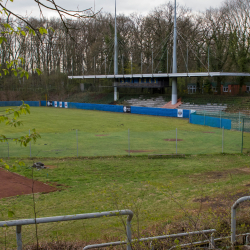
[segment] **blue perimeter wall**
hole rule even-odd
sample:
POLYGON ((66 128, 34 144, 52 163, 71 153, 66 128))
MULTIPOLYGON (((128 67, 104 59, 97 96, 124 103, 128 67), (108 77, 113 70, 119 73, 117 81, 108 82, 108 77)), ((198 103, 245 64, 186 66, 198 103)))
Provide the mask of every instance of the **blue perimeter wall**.
MULTIPOLYGON (((198 115, 194 114, 190 114, 190 123, 194 124, 220 128, 221 127, 225 127, 223 128, 231 130, 231 120, 227 119, 222 119, 213 117, 205 116, 205 121, 203 116, 198 115)), ((134 114, 150 115, 170 117, 177 117, 178 109, 167 109, 159 108, 139 107, 131 106, 131 113, 134 114)), ((96 110, 101 111, 118 112, 123 113, 123 106, 119 105, 92 104, 86 103, 78 103, 68 102, 68 108, 82 109, 89 110, 96 110)), ((0 101, 0 106, 20 106, 22 103, 22 101, 0 101)), ((32 106, 36 106, 36 107, 40 106, 40 101, 25 101, 24 103, 32 106)), ((183 118, 189 118, 190 110, 183 110, 183 118)), ((42 106, 46 106, 46 101, 41 101, 41 107, 42 106)), ((65 104, 66 103, 62 102, 62 108, 65 108, 65 104)), ((59 109, 59 102, 57 102, 57 106, 59 109)), ((54 106, 55 101, 52 105, 54 106)))
POLYGON ((231 120, 227 119, 223 119, 208 116, 204 116, 193 114, 191 114, 190 117, 190 123, 199 125, 203 125, 213 127, 222 128, 231 130, 231 120))
MULTIPOLYGON (((113 112, 118 112, 123 113, 123 106, 119 105, 96 104, 82 103, 78 103, 68 102, 68 108, 72 108, 90 110, 108 111, 113 112)), ((160 116, 173 117, 177 117, 177 109, 165 109, 159 108, 139 107, 131 106, 131 113, 134 114, 153 115, 160 116)), ((189 110, 183 110, 183 118, 189 118, 189 110)), ((46 106, 46 101, 41 101, 41 106, 46 106)), ((57 107, 59 107, 59 102, 57 102, 57 107)), ((64 103, 63 101, 62 106, 65 107, 64 103)), ((54 107, 54 103, 53 101, 53 105, 54 107)))
MULTIPOLYGON (((0 107, 7 106, 18 106, 22 105, 23 102, 21 101, 0 101, 0 107)), ((29 105, 30 106, 36 106, 36 107, 40 106, 40 102, 38 101, 24 101, 24 103, 29 105)))

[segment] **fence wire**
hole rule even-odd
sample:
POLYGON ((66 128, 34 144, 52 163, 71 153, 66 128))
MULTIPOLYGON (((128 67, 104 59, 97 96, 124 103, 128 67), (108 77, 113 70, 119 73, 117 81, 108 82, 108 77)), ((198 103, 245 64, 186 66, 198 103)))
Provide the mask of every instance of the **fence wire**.
MULTIPOLYGON (((203 110, 204 111, 196 111, 196 115, 204 116, 205 117, 210 116, 208 117, 213 117, 222 119, 226 119, 231 120, 231 129, 234 130, 242 131, 242 123, 243 119, 249 118, 249 116, 245 114, 240 112, 234 113, 229 113, 221 111, 213 112, 211 112, 203 110)), ((248 126, 245 128, 245 132, 250 132, 250 126, 248 126)), ((220 126, 221 128, 223 127, 221 126, 220 126)))
MULTIPOLYGON (((199 131, 181 130, 180 129, 174 130, 158 131, 140 132, 129 130, 120 132, 96 133, 90 133, 82 131, 73 130, 66 133, 41 133, 41 138, 35 143, 31 142, 27 147, 22 147, 11 140, 7 142, 0 143, 0 158, 11 157, 66 157, 89 156, 135 155, 164 154, 201 154, 224 153, 241 153, 242 149, 246 151, 250 150, 250 135, 241 131, 207 127, 199 131)), ((250 119, 244 119, 244 131, 250 130, 250 119)), ((12 138, 18 136, 18 134, 11 134, 12 138)))

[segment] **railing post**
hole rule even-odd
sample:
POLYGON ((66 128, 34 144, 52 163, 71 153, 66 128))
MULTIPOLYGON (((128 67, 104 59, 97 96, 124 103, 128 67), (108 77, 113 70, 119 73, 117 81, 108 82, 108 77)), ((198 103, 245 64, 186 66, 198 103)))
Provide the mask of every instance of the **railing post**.
POLYGON ((231 208, 231 243, 233 247, 236 241, 236 209, 239 205, 241 203, 245 201, 249 201, 250 200, 250 196, 245 196, 240 198, 235 202, 231 208))
POLYGON ((209 245, 209 249, 214 249, 215 247, 214 234, 215 233, 212 233, 210 239, 209 245))
POLYGON ((16 226, 16 236, 17 246, 17 250, 22 250, 22 244, 21 229, 21 225, 17 225, 19 226, 16 226))
POLYGON ((131 250, 132 249, 131 247, 132 239, 131 224, 131 222, 130 224, 132 218, 129 218, 132 216, 128 216, 126 224, 127 238, 127 250, 131 250))

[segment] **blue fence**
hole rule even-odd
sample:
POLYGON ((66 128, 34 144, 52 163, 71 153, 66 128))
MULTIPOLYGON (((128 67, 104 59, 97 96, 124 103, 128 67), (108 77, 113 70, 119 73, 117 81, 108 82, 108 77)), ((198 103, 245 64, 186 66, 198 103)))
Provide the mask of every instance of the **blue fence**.
MULTIPOLYGON (((157 108, 143 107, 139 107, 131 106, 130 109, 129 113, 136 114, 150 115, 159 116, 174 117, 178 117, 178 110, 176 109, 169 109, 157 108)), ((78 103, 68 102, 67 104, 68 108, 72 108, 90 110, 108 111, 111 112, 118 112, 122 113, 127 111, 124 111, 124 106, 118 105, 97 104, 82 103, 78 103)), ((183 118, 189 118, 189 110, 183 110, 183 118)), ((51 103, 53 107, 58 107, 60 106, 60 102, 55 102, 51 103)), ((46 101, 41 101, 41 106, 46 106, 46 101)), ((61 107, 65 107, 65 103, 63 102, 62 101, 61 106, 61 107)))
POLYGON ((190 117, 190 123, 199 125, 203 125, 212 127, 223 128, 231 130, 231 121, 230 119, 218 118, 208 116, 204 116, 193 114, 191 114, 190 117))
MULTIPOLYGON (((0 107, 9 106, 18 106, 22 105, 22 101, 0 101, 0 107)), ((29 105, 30 106, 36 106, 36 107, 40 106, 40 102, 38 101, 24 101, 24 103, 29 105)))

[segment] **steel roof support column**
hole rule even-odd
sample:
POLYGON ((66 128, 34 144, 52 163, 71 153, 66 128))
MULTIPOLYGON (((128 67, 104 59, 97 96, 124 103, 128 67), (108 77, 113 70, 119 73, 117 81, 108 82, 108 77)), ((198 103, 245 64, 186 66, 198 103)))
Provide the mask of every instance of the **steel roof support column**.
MULTIPOLYGON (((173 50, 173 69, 172 73, 177 73, 177 32, 176 15, 176 0, 175 0, 174 17, 174 33, 173 50)), ((177 102, 177 78, 175 77, 176 78, 172 78, 172 105, 176 104, 177 102)))
MULTIPOLYGON (((114 76, 117 75, 118 73, 118 48, 117 35, 117 31, 116 14, 116 0, 115 1, 115 35, 114 40, 115 38, 114 45, 114 76)), ((117 101, 118 100, 117 93, 117 79, 114 77, 114 101, 117 101)))

